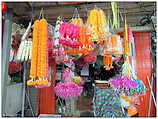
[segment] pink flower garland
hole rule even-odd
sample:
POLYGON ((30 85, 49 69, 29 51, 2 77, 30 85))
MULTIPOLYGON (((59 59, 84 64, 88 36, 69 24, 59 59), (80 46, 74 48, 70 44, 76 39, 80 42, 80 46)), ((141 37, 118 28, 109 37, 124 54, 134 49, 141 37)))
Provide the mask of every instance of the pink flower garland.
POLYGON ((72 39, 80 37, 79 36, 79 27, 73 24, 65 22, 66 23, 63 23, 60 27, 59 31, 63 36, 64 37, 68 36, 72 39))
POLYGON ((133 35, 131 27, 128 27, 128 37, 129 41, 131 41, 133 36, 133 35))
POLYGON ((138 84, 136 81, 132 80, 130 79, 132 78, 124 77, 116 77, 115 79, 111 81, 111 83, 115 88, 120 89, 130 89, 135 88, 139 85, 138 84))
POLYGON ((79 46, 82 46, 82 42, 81 44, 77 39, 79 38, 79 27, 73 24, 65 22, 66 23, 61 24, 59 31, 63 37, 64 38, 62 38, 58 41, 65 46, 73 48, 79 48, 79 46))
POLYGON ((95 56, 92 54, 88 54, 83 56, 84 60, 84 62, 88 63, 86 64, 91 64, 97 61, 95 60, 97 59, 96 56, 95 56))
POLYGON ((68 99, 78 96, 82 93, 83 89, 83 87, 79 86, 75 83, 70 81, 69 81, 65 83, 61 82, 59 82, 55 88, 54 87, 56 95, 64 99, 68 99))
POLYGON ((59 42, 60 43, 65 46, 73 48, 79 48, 79 46, 83 45, 78 41, 74 41, 69 39, 63 38, 64 39, 60 39, 59 42))

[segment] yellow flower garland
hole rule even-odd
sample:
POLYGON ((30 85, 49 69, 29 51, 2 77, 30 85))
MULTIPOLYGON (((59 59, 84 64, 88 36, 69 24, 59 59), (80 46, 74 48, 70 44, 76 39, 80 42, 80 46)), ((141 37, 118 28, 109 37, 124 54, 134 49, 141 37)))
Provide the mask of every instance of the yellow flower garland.
POLYGON ((48 80, 44 80, 47 78, 47 48, 48 30, 47 26, 48 24, 46 20, 44 19, 40 19, 42 20, 36 20, 34 24, 33 33, 33 37, 32 56, 31 63, 30 76, 31 80, 27 81, 27 85, 34 85, 38 84, 42 85, 43 84, 47 84, 48 82, 48 80), (35 80, 35 78, 38 78, 38 80, 35 80))
POLYGON ((128 37, 128 26, 129 25, 125 24, 125 28, 124 37, 124 52, 126 55, 130 55, 130 43, 128 37))
POLYGON ((39 20, 36 20, 34 24, 33 33, 33 39, 32 50, 33 48, 32 53, 31 65, 30 74, 31 79, 32 78, 36 78, 37 76, 37 66, 36 68, 37 64, 37 60, 38 52, 37 54, 38 50, 38 43, 39 39, 38 41, 39 27, 39 20))
POLYGON ((104 38, 103 34, 107 32, 105 28, 107 24, 106 23, 106 17, 104 11, 100 9, 98 10, 99 9, 95 9, 91 10, 91 11, 88 18, 87 23, 90 29, 90 33, 91 31, 93 41, 98 41, 104 39, 104 38))

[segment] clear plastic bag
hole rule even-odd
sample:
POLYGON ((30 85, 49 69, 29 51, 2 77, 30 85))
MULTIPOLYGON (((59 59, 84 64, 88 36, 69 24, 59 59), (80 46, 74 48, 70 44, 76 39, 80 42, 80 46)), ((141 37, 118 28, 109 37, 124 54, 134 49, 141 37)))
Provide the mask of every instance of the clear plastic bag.
POLYGON ((121 39, 119 35, 113 34, 115 35, 108 36, 106 37, 103 43, 104 49, 104 55, 119 55, 123 54, 123 50, 122 43, 121 39))

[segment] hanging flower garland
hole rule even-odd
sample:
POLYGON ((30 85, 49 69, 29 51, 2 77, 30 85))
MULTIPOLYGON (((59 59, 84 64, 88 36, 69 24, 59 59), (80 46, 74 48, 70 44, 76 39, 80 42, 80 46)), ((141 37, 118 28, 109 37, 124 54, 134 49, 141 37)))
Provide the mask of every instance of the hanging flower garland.
POLYGON ((63 82, 58 83, 56 87, 54 88, 56 95, 64 99, 70 99, 74 97, 78 96, 82 93, 83 87, 79 86, 75 83, 71 81, 65 83, 61 83, 63 82))
POLYGON ((107 54, 112 55, 119 55, 123 54, 123 49, 121 39, 119 35, 113 34, 114 35, 107 36, 103 42, 104 50, 104 54, 106 54, 109 55, 107 54))
POLYGON ((78 39, 80 43, 81 41, 82 45, 79 49, 68 49, 67 52, 73 53, 76 54, 74 53, 79 53, 86 54, 93 51, 94 49, 94 44, 92 40, 91 35, 89 32, 89 29, 84 26, 83 21, 81 18, 74 18, 76 19, 72 19, 72 23, 78 26, 79 26, 79 34, 78 39))
POLYGON ((129 38, 130 34, 128 31, 128 26, 129 25, 125 24, 125 28, 124 37, 124 51, 125 55, 130 56, 131 53, 130 48, 130 42, 129 38))
POLYGON ((61 82, 57 83, 56 87, 54 88, 56 95, 64 99, 70 99, 74 97, 78 96, 82 93, 83 89, 84 88, 78 85, 72 81, 73 79, 74 78, 75 78, 72 71, 70 70, 72 69, 66 68, 63 75, 63 78, 65 82, 61 82))
POLYGON ((24 34, 22 37, 22 38, 17 54, 17 60, 21 61, 21 62, 29 60, 31 60, 31 58, 32 52, 31 54, 32 50, 32 39, 27 37, 30 35, 29 34, 31 30, 31 26, 32 26, 30 21, 29 25, 24 34))
POLYGON ((59 30, 59 33, 60 31, 62 37, 61 38, 59 41, 59 43, 60 43, 64 46, 64 50, 70 55, 74 58, 73 59, 80 57, 82 55, 80 51, 79 52, 80 48, 81 50, 82 44, 79 40, 79 30, 80 30, 79 26, 75 25, 74 24, 65 22, 65 23, 62 24, 59 30))
POLYGON ((29 40, 25 40, 21 41, 20 47, 19 47, 17 55, 17 60, 21 61, 21 62, 29 60, 31 60, 32 54, 32 39, 27 39, 29 40))
POLYGON ((38 32, 39 28, 39 20, 36 20, 34 24, 33 31, 33 39, 32 50, 33 48, 32 53, 31 65, 30 72, 30 77, 32 78, 36 78, 37 76, 37 67, 36 69, 37 63, 37 59, 38 45, 38 36, 39 32, 38 34, 39 30, 38 32))
POLYGON ((112 57, 111 55, 107 56, 109 55, 105 56, 104 55, 103 61, 104 59, 104 67, 106 70, 110 70, 112 67, 113 69, 112 62, 113 64, 112 57))
POLYGON ((92 40, 94 41, 98 41, 104 39, 104 33, 108 32, 106 30, 106 24, 107 26, 106 21, 106 17, 104 12, 102 11, 104 10, 98 9, 94 8, 96 9, 91 10, 89 15, 88 17, 87 24, 89 29, 92 36, 92 40))
POLYGON ((126 59, 126 60, 122 66, 122 76, 127 77, 131 77, 132 73, 132 68, 129 62, 129 59, 126 59))
POLYGON ((113 34, 114 35, 106 36, 105 38, 101 44, 103 45, 103 49, 104 61, 105 69, 108 70, 112 69, 114 67, 112 66, 113 62, 112 55, 119 56, 123 54, 122 45, 121 39, 119 35, 113 34))
POLYGON ((48 38, 48 24, 46 20, 44 19, 40 19, 42 20, 36 20, 34 24, 33 33, 33 44, 32 49, 33 47, 32 54, 31 65, 30 74, 31 80, 28 80, 27 83, 29 85, 33 85, 37 88, 42 88, 46 86, 46 87, 51 85, 50 84, 47 77, 48 77, 48 49, 47 45, 48 46, 47 42, 48 38))
POLYGON ((142 96, 146 94, 146 88, 144 84, 141 80, 133 80, 136 81, 138 84, 138 86, 129 90, 129 93, 126 93, 126 96, 142 96))
POLYGON ((52 53, 53 51, 53 56, 55 59, 56 63, 59 63, 57 64, 62 63, 71 63, 72 62, 72 58, 67 54, 64 48, 63 44, 60 43, 60 41, 62 37, 61 33, 59 31, 61 24, 63 24, 63 22, 60 16, 57 18, 56 25, 54 30, 53 43, 53 49, 52 53))
POLYGON ((59 40, 61 36, 61 35, 59 31, 60 26, 63 22, 60 17, 60 15, 57 19, 56 24, 54 30, 53 42, 52 40, 53 44, 53 56, 57 56, 59 55, 58 51, 59 53, 59 46, 60 48, 59 40))
POLYGON ((82 45, 81 44, 77 39, 78 39, 79 31, 79 27, 73 24, 65 22, 66 23, 63 23, 60 27, 59 31, 63 37, 64 38, 60 39, 60 43, 66 46, 74 48, 77 48, 82 45))
POLYGON ((72 24, 74 24, 78 26, 83 26, 84 24, 83 25, 83 20, 80 18, 73 18, 72 20, 72 24))
POLYGON ((131 54, 130 46, 131 32, 127 30, 131 30, 127 28, 129 27, 128 26, 126 23, 125 25, 124 40, 124 47, 125 61, 122 67, 122 75, 124 76, 131 77, 132 75, 132 69, 131 65, 129 61, 129 58, 131 54))
POLYGON ((133 88, 135 88, 139 85, 138 84, 135 80, 130 79, 132 78, 124 77, 116 77, 115 79, 111 81, 111 85, 117 90, 115 91, 119 91, 117 93, 123 92, 124 93, 129 93, 129 90, 133 88))

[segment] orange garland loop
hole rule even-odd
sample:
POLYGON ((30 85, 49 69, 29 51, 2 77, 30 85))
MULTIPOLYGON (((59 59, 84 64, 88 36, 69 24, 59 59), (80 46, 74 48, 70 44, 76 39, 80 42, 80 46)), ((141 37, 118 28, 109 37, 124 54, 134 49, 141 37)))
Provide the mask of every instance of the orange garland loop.
POLYGON ((104 56, 104 66, 105 64, 104 68, 107 70, 109 70, 113 68, 112 63, 113 63, 112 60, 112 55, 106 55, 108 56, 104 56))
POLYGON ((48 69, 47 65, 48 61, 47 63, 47 54, 48 56, 47 51, 48 53, 47 48, 47 41, 48 37, 47 39, 48 33, 48 26, 47 28, 48 24, 47 21, 44 19, 39 20, 41 21, 37 20, 35 21, 33 31, 33 43, 31 65, 30 74, 31 80, 29 80, 27 81, 27 85, 34 85, 38 84, 40 85, 44 85, 48 83, 47 76, 47 67, 48 69), (37 78, 39 79, 36 79, 37 78))

